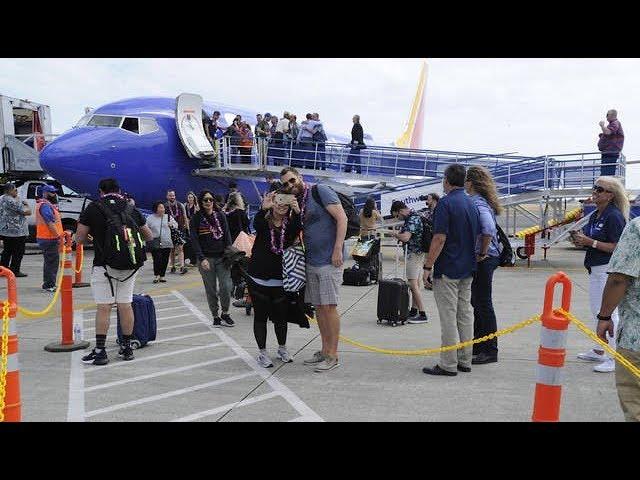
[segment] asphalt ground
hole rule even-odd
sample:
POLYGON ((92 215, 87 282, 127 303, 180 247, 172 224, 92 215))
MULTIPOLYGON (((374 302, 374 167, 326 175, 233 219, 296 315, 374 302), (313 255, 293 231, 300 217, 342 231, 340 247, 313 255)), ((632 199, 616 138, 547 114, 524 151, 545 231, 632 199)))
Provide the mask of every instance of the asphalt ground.
MULTIPOLYGON (((437 356, 398 356, 373 353, 342 342, 339 347, 340 367, 327 373, 315 373, 301 362, 320 348, 320 335, 315 324, 308 330, 289 323, 288 348, 294 356, 294 363, 284 364, 276 358, 277 343, 270 324, 267 345, 275 367, 264 370, 255 363, 257 352, 251 319, 242 308, 232 308, 234 328, 213 329, 200 276, 195 268, 184 275, 167 274, 168 284, 152 285, 152 266, 149 260, 137 279, 136 293, 149 293, 155 300, 158 319, 158 340, 135 352, 135 361, 125 362, 118 357, 115 339, 115 311, 107 343, 110 361, 107 366, 84 365, 79 359, 87 350, 70 353, 47 353, 43 347, 61 337, 60 303, 55 306, 50 315, 34 319, 18 316, 20 377, 23 421, 212 421, 235 422, 260 421, 339 421, 343 422, 466 421, 528 422, 532 416, 540 326, 539 322, 499 339, 499 363, 473 366, 471 373, 460 373, 455 377, 434 377, 422 373, 422 367, 437 364, 437 356)), ((494 276, 493 297, 499 328, 506 328, 541 312, 545 283, 551 274, 563 270, 573 280, 572 313, 592 327, 588 300, 588 277, 582 265, 584 253, 564 244, 549 249, 547 261, 537 251, 529 269, 522 259, 515 268, 499 268, 494 276)), ((423 290, 429 323, 394 327, 376 322, 377 285, 366 287, 341 287, 341 334, 364 344, 398 351, 440 347, 440 324, 432 292, 423 290)), ((593 373, 593 364, 580 361, 575 356, 593 345, 576 327, 569 326, 560 421, 623 421, 617 398, 613 373, 593 373)), ((52 296, 41 291, 42 257, 38 254, 25 256, 22 269, 30 276, 18 279, 19 305, 34 310, 45 308, 52 296)), ((73 289, 74 321, 83 323, 83 335, 94 347, 94 311, 90 288, 73 289)), ((394 276, 394 249, 384 248, 384 276, 394 276)), ((92 252, 87 250, 82 275, 89 278, 92 252)), ((559 305, 560 288, 557 288, 555 305, 559 305)))

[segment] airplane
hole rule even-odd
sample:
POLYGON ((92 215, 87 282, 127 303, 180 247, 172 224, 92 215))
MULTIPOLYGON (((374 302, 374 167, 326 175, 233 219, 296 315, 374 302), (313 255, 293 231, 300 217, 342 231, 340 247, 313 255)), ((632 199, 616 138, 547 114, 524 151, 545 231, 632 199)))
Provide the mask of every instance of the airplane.
MULTIPOLYGON (((204 101, 197 95, 185 93, 176 98, 158 97, 140 97, 116 101, 87 112, 74 127, 46 145, 40 156, 40 164, 47 173, 75 191, 93 200, 98 199, 97 184, 100 178, 116 178, 123 190, 134 198, 138 207, 149 210, 153 202, 163 198, 167 189, 174 189, 179 199, 185 199, 188 192, 206 189, 225 194, 232 179, 236 181, 240 190, 251 205, 259 205, 262 194, 266 191, 265 174, 269 170, 276 178, 282 166, 268 165, 254 157, 251 164, 232 164, 233 153, 227 146, 222 155, 215 159, 221 162, 218 167, 210 167, 215 151, 203 131, 202 114, 212 117, 214 110, 222 113, 217 125, 228 128, 237 114, 254 129, 256 112, 243 107, 204 101)), ((382 147, 377 169, 372 168, 368 179, 356 173, 344 173, 329 163, 339 155, 342 163, 348 154, 351 137, 334 133, 325 128, 327 138, 327 170, 305 168, 301 170, 306 182, 325 182, 357 193, 385 186, 395 178, 388 172, 391 164, 398 166, 398 155, 386 151, 399 147, 412 149, 421 148, 424 113, 424 92, 426 87, 427 65, 424 61, 409 119, 402 134, 393 146, 382 147)), ((375 144, 370 135, 364 135, 368 147, 375 144)), ((411 182, 414 177, 407 169, 404 182, 411 182)), ((425 161, 423 153, 419 160, 423 165, 425 161)))

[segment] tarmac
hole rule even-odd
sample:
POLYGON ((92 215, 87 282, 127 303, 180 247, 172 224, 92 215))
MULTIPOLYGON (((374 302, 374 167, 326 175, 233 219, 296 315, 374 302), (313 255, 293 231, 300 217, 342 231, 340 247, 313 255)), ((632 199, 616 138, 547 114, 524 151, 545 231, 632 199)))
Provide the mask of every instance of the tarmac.
MULTIPOLYGON (((138 278, 135 293, 147 293, 154 298, 158 319, 158 339, 135 352, 135 361, 126 362, 117 357, 114 310, 107 345, 110 361, 107 366, 84 365, 80 359, 88 350, 65 353, 47 353, 43 346, 61 338, 60 303, 49 316, 35 319, 18 316, 22 420, 27 422, 182 421, 261 422, 267 421, 384 422, 444 421, 459 422, 527 422, 531 420, 540 334, 539 322, 499 339, 499 363, 473 366, 471 373, 460 373, 455 377, 435 377, 423 374, 422 367, 436 364, 438 356, 392 356, 369 352, 342 342, 339 346, 340 367, 330 372, 316 373, 302 361, 321 348, 317 326, 305 329, 289 323, 288 347, 295 361, 286 365, 276 358, 277 342, 270 324, 266 346, 275 366, 266 370, 255 363, 257 352, 251 319, 242 307, 230 310, 236 324, 234 328, 213 328, 200 275, 194 267, 185 275, 167 274, 167 284, 152 285, 152 265, 149 259, 138 278)), ((499 268, 494 275, 493 296, 499 330, 541 313, 545 284, 550 275, 560 270, 568 273, 573 283, 571 311, 592 328, 588 297, 588 277, 582 265, 584 253, 565 243, 551 248, 545 261, 537 251, 528 269, 523 259, 513 268, 499 268)), ((440 347, 439 319, 432 292, 423 290, 429 323, 393 327, 376 323, 377 284, 366 287, 342 286, 339 309, 342 315, 341 334, 362 343, 388 349, 411 350, 440 347)), ((565 422, 599 422, 624 421, 616 393, 614 373, 593 373, 593 364, 580 361, 575 355, 592 347, 592 342, 574 326, 569 327, 560 419, 565 422)), ((30 276, 17 279, 20 306, 33 310, 43 309, 53 297, 41 291, 42 257, 37 254, 25 256, 22 270, 30 276)), ((94 346, 94 307, 90 288, 73 289, 74 320, 83 324, 82 336, 94 346)), ((394 250, 385 247, 384 276, 394 276, 394 250)), ((91 270, 92 251, 85 251, 83 278, 87 281, 91 270)), ((559 306, 561 286, 557 286, 555 306, 559 306)), ((6 296, 6 286, 2 284, 0 296, 6 296)), ((37 247, 31 246, 28 252, 37 253, 37 247)))

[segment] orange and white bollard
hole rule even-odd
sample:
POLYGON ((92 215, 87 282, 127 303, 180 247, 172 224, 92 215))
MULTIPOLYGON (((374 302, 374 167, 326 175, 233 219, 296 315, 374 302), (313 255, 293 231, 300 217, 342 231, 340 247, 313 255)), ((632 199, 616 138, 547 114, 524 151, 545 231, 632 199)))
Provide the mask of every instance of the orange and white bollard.
POLYGON ((84 256, 83 247, 82 243, 77 243, 75 253, 75 266, 74 270, 75 276, 72 288, 81 288, 90 286, 89 283, 82 282, 82 271, 84 256))
POLYGON ((66 255, 63 266, 64 270, 62 279, 61 294, 62 338, 61 342, 50 343, 43 348, 50 352, 67 352, 87 348, 90 342, 78 339, 73 340, 73 294, 72 286, 74 271, 70 257, 72 252, 71 243, 72 245, 71 232, 65 230, 64 235, 64 251, 66 255))
POLYGON ((566 353, 565 349, 569 323, 567 318, 553 310, 554 286, 559 283, 563 284, 562 299, 562 310, 570 311, 572 284, 568 276, 563 272, 558 272, 550 277, 546 285, 543 312, 541 318, 542 324, 538 363, 536 374, 536 385, 532 419, 535 422, 559 422, 561 395, 562 390, 561 375, 565 360, 566 353))
MULTIPOLYGON (((17 292, 15 276, 12 271, 4 267, 0 267, 0 276, 7 277, 8 287, 8 314, 9 320, 8 333, 7 366, 5 386, 4 407, 2 411, 4 422, 21 422, 21 409, 18 352, 18 340, 16 322, 15 318, 17 311, 17 292)), ((3 308, 4 302, 1 302, 0 311, 3 318, 5 313, 3 308)))

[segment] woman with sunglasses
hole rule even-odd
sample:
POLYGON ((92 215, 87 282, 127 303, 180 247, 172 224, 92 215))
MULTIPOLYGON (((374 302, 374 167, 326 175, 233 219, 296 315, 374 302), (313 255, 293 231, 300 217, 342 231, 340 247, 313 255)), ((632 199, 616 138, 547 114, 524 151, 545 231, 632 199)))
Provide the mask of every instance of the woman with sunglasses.
POLYGON ((274 366, 266 350, 267 323, 269 319, 273 322, 278 344, 277 356, 285 363, 293 362, 286 348, 287 332, 287 302, 283 288, 282 271, 282 253, 297 240, 302 229, 300 218, 300 209, 295 198, 283 199, 283 203, 278 203, 276 192, 266 193, 261 210, 255 215, 254 224, 256 236, 248 269, 248 283, 254 309, 254 334, 259 350, 257 361, 260 366, 267 368, 274 366))
POLYGON ((190 233, 193 250, 198 260, 198 267, 204 283, 208 304, 213 317, 213 327, 223 326, 232 327, 234 323, 229 314, 229 310, 231 298, 232 283, 230 271, 225 265, 222 258, 225 248, 231 244, 231 237, 225 214, 220 209, 214 200, 213 192, 204 189, 198 196, 199 210, 192 217, 190 223, 190 233), (218 317, 219 311, 219 302, 222 308, 222 315, 218 317))
MULTIPOLYGON (((588 222, 581 231, 571 231, 571 239, 575 245, 587 248, 584 265, 589 273, 590 284, 589 292, 592 315, 596 325, 598 321, 597 316, 600 309, 604 289, 607 279, 608 263, 629 218, 630 205, 624 187, 617 178, 609 176, 602 176, 597 179, 593 188, 592 199, 597 208, 591 215, 588 222)), ((597 372, 613 372, 615 368, 615 360, 605 354, 602 349, 595 347, 589 351, 578 355, 578 359, 594 362, 600 362, 592 369, 597 372)), ((618 322, 618 313, 616 309, 611 316, 616 330, 618 322)), ((609 344, 615 350, 615 338, 611 338, 609 344)))

